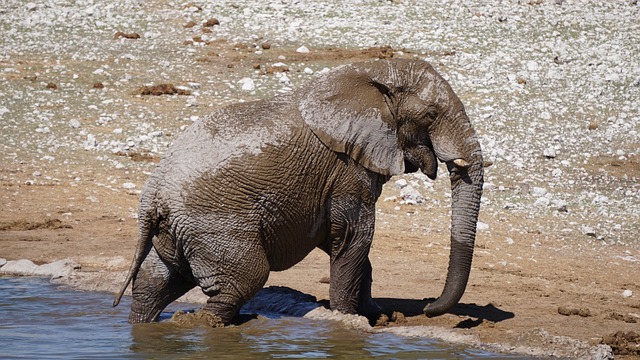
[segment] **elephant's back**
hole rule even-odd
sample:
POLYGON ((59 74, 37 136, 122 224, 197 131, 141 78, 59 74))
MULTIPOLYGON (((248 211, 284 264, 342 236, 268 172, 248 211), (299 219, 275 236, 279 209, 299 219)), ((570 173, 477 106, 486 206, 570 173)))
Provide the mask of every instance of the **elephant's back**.
POLYGON ((189 126, 176 140, 170 147, 161 161, 155 174, 159 181, 164 182, 166 186, 176 185, 183 186, 185 182, 190 182, 206 173, 210 176, 216 173, 230 164, 233 160, 249 156, 259 156, 267 148, 283 146, 292 138, 294 132, 299 131, 303 123, 301 119, 292 115, 290 102, 271 100, 237 104, 218 110, 189 126))

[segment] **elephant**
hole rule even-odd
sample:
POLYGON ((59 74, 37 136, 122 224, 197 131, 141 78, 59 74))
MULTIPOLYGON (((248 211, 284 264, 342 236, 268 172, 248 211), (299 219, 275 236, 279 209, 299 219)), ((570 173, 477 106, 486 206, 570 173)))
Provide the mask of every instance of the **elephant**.
POLYGON ((444 288, 439 298, 423 309, 429 317, 444 314, 460 300, 465 290, 470 272, 483 184, 483 164, 481 146, 461 101, 444 78, 426 60, 388 59, 341 65, 297 89, 270 99, 240 103, 221 108, 191 125, 171 145, 144 186, 139 201, 137 246, 128 275, 113 305, 118 304, 126 288, 132 281, 132 300, 129 323, 154 322, 165 307, 197 285, 209 298, 201 311, 215 316, 224 324, 231 322, 241 307, 264 286, 271 271, 282 271, 298 263, 316 247, 329 254, 330 278, 329 300, 331 310, 374 317, 382 311, 371 297, 372 267, 368 256, 374 235, 375 205, 384 185, 392 176, 420 170, 431 179, 436 179, 438 161, 446 164, 451 184, 451 241, 449 265, 444 288))

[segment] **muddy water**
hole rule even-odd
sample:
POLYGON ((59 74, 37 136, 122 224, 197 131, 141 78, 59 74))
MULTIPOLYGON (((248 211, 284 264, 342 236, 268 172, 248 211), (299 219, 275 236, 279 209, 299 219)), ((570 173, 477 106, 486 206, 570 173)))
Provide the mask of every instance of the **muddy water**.
MULTIPOLYGON (((129 302, 126 298, 119 307, 111 308, 112 296, 107 294, 73 291, 48 283, 46 279, 0 277, 0 338, 3 345, 0 349, 0 358, 94 359, 105 358, 152 358, 156 359, 171 358, 193 359, 206 358, 260 359, 271 358, 323 358, 346 359, 354 358, 413 359, 510 358, 503 355, 493 354, 477 350, 452 347, 430 339, 400 337, 392 334, 370 334, 348 329, 338 323, 291 317, 268 318, 260 317, 236 326, 219 329, 180 326, 166 320, 171 313, 163 315, 165 322, 132 326, 126 322, 129 302)), ((190 308, 183 304, 166 309, 170 312, 190 308)))

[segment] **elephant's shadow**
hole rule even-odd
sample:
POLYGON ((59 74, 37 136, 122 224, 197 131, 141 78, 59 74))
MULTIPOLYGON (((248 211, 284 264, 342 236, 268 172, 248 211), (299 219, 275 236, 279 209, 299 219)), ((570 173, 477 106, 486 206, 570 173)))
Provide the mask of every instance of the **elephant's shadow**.
MULTIPOLYGON (((272 286, 263 289, 250 301, 243 307, 242 314, 236 321, 244 322, 254 318, 255 314, 260 314, 267 317, 292 316, 301 317, 318 307, 330 308, 328 300, 318 301, 315 297, 287 287, 272 286)), ((468 318, 456 324, 456 328, 472 328, 478 326, 485 321, 498 322, 515 317, 514 313, 502 310, 491 304, 483 306, 475 304, 467 304, 461 303, 452 308, 448 313, 468 318)), ((399 312, 408 317, 420 315, 424 316, 423 310, 425 306, 436 300, 432 298, 422 300, 391 298, 376 298, 375 300, 383 309, 383 313, 390 315, 394 312, 399 312)))
MULTIPOLYGON (((448 313, 468 318, 463 320, 454 327, 459 328, 473 328, 487 321, 495 323, 514 318, 515 314, 511 312, 502 310, 496 307, 491 303, 483 306, 472 303, 459 303, 447 312, 448 313)), ((423 310, 426 305, 436 300, 435 298, 426 298, 422 300, 391 298, 376 298, 375 300, 383 309, 384 313, 390 314, 396 311, 401 313, 408 317, 422 315, 424 314, 423 310)))

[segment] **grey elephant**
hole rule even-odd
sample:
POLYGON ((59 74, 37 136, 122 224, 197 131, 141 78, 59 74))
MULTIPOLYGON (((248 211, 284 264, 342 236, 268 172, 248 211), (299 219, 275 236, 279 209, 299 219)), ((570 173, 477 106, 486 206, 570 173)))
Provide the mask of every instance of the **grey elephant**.
POLYGON ((169 149, 144 187, 139 204, 139 238, 131 267, 123 287, 113 303, 116 307, 127 285, 132 281, 132 301, 129 323, 153 322, 167 305, 198 284, 209 298, 202 311, 217 316, 222 323, 229 323, 242 306, 263 287, 271 271, 285 270, 297 263, 317 246, 330 256, 330 307, 335 310, 372 316, 381 310, 371 298, 372 270, 368 256, 374 233, 375 205, 384 184, 394 175, 421 170, 432 179, 436 178, 437 160, 445 163, 450 174, 452 195, 451 248, 446 284, 440 297, 423 309, 427 316, 436 316, 444 313, 459 301, 465 290, 471 266, 483 181, 483 165, 481 148, 462 103, 445 80, 426 62, 414 59, 365 62, 341 66, 290 93, 270 99, 233 105, 217 111, 190 126, 169 149))

